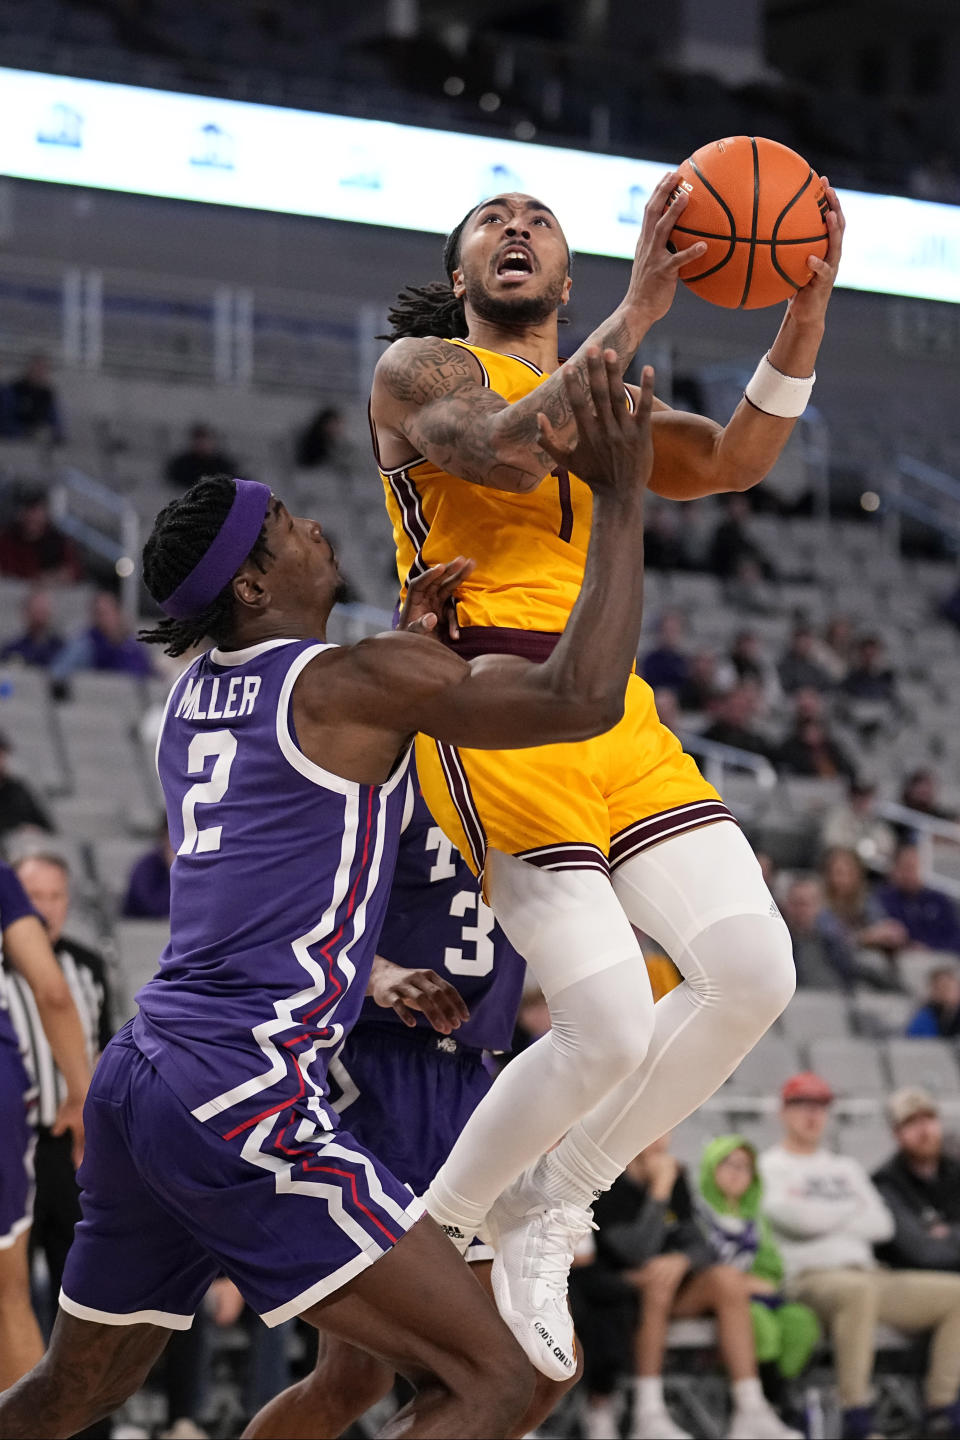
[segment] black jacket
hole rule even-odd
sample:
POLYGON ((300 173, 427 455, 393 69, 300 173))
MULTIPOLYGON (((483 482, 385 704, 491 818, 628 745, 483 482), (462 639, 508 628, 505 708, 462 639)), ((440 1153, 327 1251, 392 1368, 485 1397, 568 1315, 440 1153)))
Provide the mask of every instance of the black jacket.
POLYGON ((894 1217, 896 1229, 892 1240, 877 1248, 878 1259, 894 1268, 926 1269, 960 1271, 960 1162, 945 1156, 941 1158, 937 1175, 929 1181, 917 1175, 908 1165, 902 1154, 898 1153, 874 1174, 873 1181, 894 1217), (951 1228, 947 1236, 931 1236, 931 1228, 945 1224, 951 1228))

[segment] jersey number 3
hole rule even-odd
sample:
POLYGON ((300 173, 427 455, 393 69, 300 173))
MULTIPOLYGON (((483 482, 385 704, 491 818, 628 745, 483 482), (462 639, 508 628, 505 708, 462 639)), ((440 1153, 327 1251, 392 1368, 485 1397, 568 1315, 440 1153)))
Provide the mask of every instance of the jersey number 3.
POLYGON ((237 748, 237 739, 228 729, 195 734, 189 746, 187 769, 188 774, 203 774, 210 758, 215 757, 210 778, 190 786, 183 798, 182 810, 183 839, 178 850, 179 855, 203 854, 219 851, 221 843, 222 825, 197 828, 196 806, 219 803, 226 793, 237 748))
MULTIPOLYGON (((451 900, 449 912, 452 917, 465 919, 476 909, 476 924, 464 923, 461 928, 461 941, 463 945, 473 942, 475 954, 468 956, 461 947, 446 946, 444 950, 444 966, 452 974, 482 976, 490 973, 494 966, 495 952, 492 936, 495 920, 493 913, 476 891, 464 890, 456 893, 451 900)), ((454 877, 457 872, 453 846, 439 827, 433 826, 427 832, 426 851, 437 851, 437 858, 430 869, 429 880, 433 882, 454 877)))

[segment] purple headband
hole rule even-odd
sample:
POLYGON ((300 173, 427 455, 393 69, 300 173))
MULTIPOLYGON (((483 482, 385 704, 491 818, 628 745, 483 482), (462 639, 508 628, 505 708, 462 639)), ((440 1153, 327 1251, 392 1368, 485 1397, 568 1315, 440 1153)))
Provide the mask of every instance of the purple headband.
POLYGON ((169 596, 160 603, 160 608, 174 619, 187 620, 206 608, 218 595, 250 553, 260 533, 272 495, 270 487, 262 483, 236 478, 236 495, 216 537, 194 568, 169 596))

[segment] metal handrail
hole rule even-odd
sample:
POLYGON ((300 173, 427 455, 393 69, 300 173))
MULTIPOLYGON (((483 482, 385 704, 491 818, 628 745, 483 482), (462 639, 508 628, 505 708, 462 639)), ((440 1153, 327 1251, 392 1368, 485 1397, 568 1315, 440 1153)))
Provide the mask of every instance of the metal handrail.
POLYGON ((121 604, 129 621, 136 622, 139 608, 139 585, 137 561, 140 548, 140 520, 134 505, 103 483, 74 466, 61 466, 58 471, 57 482, 51 493, 52 510, 61 529, 80 544, 116 567, 120 583, 121 604), (104 512, 114 524, 116 533, 112 534, 86 516, 77 513, 71 505, 80 499, 104 512))

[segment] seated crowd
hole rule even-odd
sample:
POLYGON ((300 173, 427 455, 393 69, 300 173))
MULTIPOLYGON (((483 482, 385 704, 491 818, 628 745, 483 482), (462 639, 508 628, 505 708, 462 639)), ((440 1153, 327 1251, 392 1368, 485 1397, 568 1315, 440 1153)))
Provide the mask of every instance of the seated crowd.
POLYGON ((717 1349, 731 1389, 730 1440, 805 1434, 804 1389, 798 1382, 820 1351, 832 1362, 841 1414, 841 1434, 851 1440, 877 1435, 872 1386, 880 1323, 926 1343, 924 1436, 960 1436, 960 1162, 947 1151, 937 1102, 922 1089, 900 1089, 886 1102, 893 1154, 870 1178, 860 1163, 824 1145, 834 1097, 827 1082, 808 1071, 788 1079, 781 1092, 782 1141, 761 1153, 741 1134, 721 1135, 705 1148, 698 1176, 690 1177, 661 1140, 637 1157, 595 1208, 597 1231, 579 1255, 572 1286, 574 1312, 585 1352, 585 1428, 590 1440, 607 1440, 621 1433, 620 1396, 628 1381, 634 1440, 683 1440, 689 1434, 667 1408, 663 1375, 671 1320, 713 1317, 717 1349))

